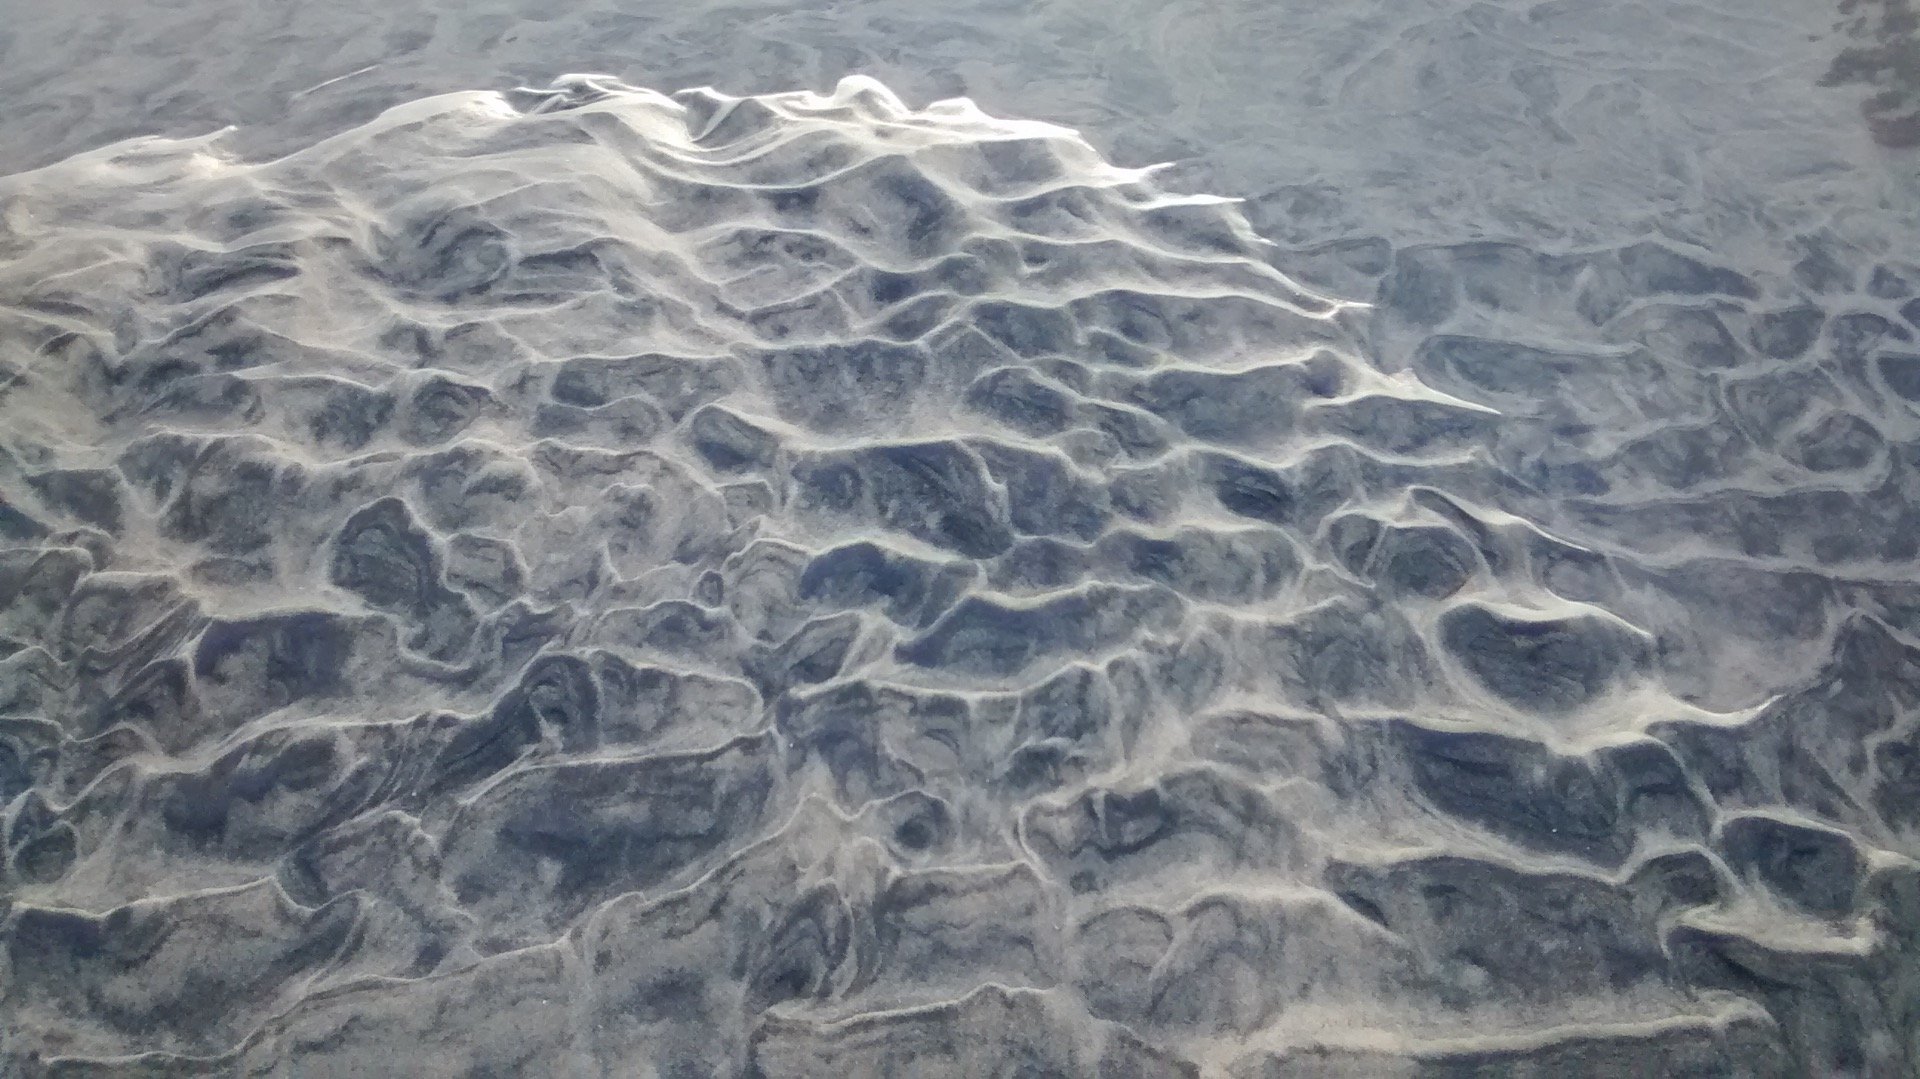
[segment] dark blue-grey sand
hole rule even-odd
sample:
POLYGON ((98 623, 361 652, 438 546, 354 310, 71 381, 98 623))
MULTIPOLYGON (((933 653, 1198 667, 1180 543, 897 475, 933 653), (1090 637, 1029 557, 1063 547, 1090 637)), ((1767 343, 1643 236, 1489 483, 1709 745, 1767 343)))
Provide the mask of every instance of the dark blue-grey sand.
MULTIPOLYGON (((1920 1065, 1920 278, 1915 231, 1786 219, 1858 178, 1743 129, 1693 158, 1628 138, 1549 177, 1457 168, 1472 129, 1429 131, 1392 106, 1409 95, 1566 137, 1664 115, 1631 78, 1574 85, 1534 39, 1597 41, 1588 6, 1469 4, 1417 32, 1168 10, 1139 15, 1166 66, 1108 56, 1119 160, 1187 157, 1171 170, 1121 167, 1072 130, 849 77, 829 93, 654 93, 607 76, 567 76, 542 89, 352 97, 353 80, 408 79, 346 50, 298 95, 268 69, 262 101, 350 103, 316 121, 125 141, 60 95, 0 120, 0 141, 50 131, 0 185, 0 1074, 27 1076, 1908 1076, 1920 1065), (1334 57, 1288 85, 1377 118, 1377 143, 1303 125, 1290 182, 1288 129, 1186 153, 1248 115, 1227 74, 1262 53, 1334 57), (1681 194, 1740 173, 1776 184, 1777 204, 1689 204, 1681 194), (1747 226, 1797 230, 1791 259, 1757 257, 1747 226), (1507 89, 1449 98, 1471 69, 1507 89), (1644 164, 1638 203, 1613 179, 1644 164)), ((1897 65, 1863 22, 1814 105, 1853 117, 1852 78, 1897 65)), ((1736 70, 1743 36, 1787 33, 1756 15, 1733 29, 1672 12, 1673 39, 1736 70)), ((1914 86, 1894 80, 1843 135, 1896 154, 1914 86)), ((551 20, 528 7, 481 50, 505 71, 551 20)), ((1064 117, 1078 70, 1070 56, 1033 110, 1064 117)), ((436 41, 432 21, 389 28, 396 56, 436 41)), ((1722 91, 1670 126, 1739 115, 1722 91)), ((1873 221, 1910 223, 1890 182, 1873 221)), ((607 11, 597 31, 613 49, 635 29, 607 11)))

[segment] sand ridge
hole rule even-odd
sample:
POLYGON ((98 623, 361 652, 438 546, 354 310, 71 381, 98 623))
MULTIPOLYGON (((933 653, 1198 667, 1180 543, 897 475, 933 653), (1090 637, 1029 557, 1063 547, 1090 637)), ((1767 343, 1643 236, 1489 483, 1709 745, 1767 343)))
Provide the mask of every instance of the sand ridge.
POLYGON ((1159 171, 1114 167, 1068 128, 988 116, 961 98, 914 110, 871 78, 818 94, 653 93, 604 76, 566 76, 548 88, 430 96, 285 156, 250 161, 217 135, 129 141, 0 180, 0 536, 0 795, 5 795, 4 1061, 46 1074, 371 1074, 409 1053, 433 1074, 1608 1074, 1898 1074, 1914 1065, 1916 866, 1912 498, 1914 272, 1888 262, 1863 292, 1760 278, 1670 239, 1550 252, 1500 243, 1421 244, 1346 263, 1349 296, 1255 233, 1234 201, 1165 191, 1159 171), (1581 321, 1591 344, 1528 336, 1514 312, 1581 321))

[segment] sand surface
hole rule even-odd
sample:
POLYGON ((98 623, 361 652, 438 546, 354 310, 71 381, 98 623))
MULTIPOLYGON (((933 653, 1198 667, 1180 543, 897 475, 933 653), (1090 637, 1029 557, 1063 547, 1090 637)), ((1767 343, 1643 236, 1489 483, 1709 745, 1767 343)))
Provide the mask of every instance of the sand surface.
POLYGON ((1076 3, 642 5, 180 2, 121 7, 0 1, 0 714, 0 1076, 1912 1076, 1920 1061, 1920 46, 1911 4, 1076 3))

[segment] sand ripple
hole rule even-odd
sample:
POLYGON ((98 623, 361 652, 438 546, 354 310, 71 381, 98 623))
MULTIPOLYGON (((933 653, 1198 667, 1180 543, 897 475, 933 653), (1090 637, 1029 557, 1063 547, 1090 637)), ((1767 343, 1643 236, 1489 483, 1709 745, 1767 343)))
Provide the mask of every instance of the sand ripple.
POLYGON ((962 98, 914 111, 869 79, 824 95, 659 94, 580 75, 543 89, 430 97, 276 161, 242 161, 222 136, 124 143, 0 181, 0 796, 5 799, 0 1064, 36 1075, 423 1074, 865 1075, 1904 1074, 1914 1067, 1920 891, 1920 593, 1915 587, 1918 273, 1883 265, 1858 294, 1811 259, 1774 282, 1665 240, 1555 253, 1493 243, 1286 253, 1260 239, 1226 200, 1174 195, 1057 126, 987 117, 962 98), (1335 262, 1347 296, 1301 283, 1335 262))

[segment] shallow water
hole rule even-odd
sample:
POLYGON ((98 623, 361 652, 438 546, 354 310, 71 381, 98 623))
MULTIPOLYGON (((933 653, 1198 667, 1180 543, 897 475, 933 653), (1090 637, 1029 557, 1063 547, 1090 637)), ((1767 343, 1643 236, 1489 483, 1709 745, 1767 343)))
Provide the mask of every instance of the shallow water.
POLYGON ((1759 12, 1734 4, 874 4, 601 7, 183 3, 69 8, 0 3, 0 509, 1 1071, 33 1075, 1539 1075, 1909 1075, 1920 1065, 1920 578, 1919 41, 1905 0, 1759 12))

